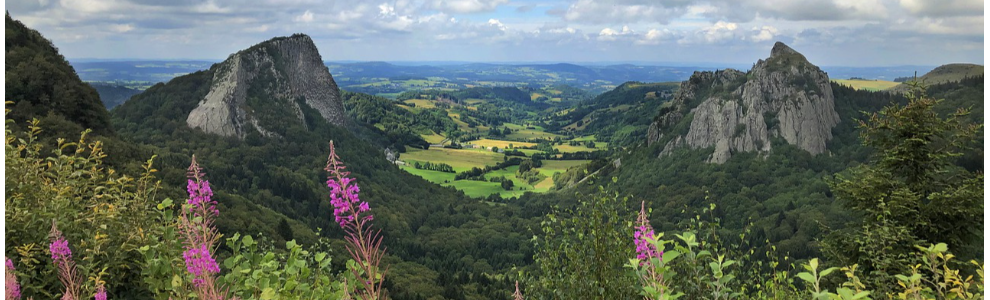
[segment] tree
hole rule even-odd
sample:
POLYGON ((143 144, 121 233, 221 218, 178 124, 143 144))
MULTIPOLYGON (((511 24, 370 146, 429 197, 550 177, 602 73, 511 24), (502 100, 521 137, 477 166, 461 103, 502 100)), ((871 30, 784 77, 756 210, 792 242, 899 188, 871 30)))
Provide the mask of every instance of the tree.
POLYGON ((506 190, 512 190, 514 184, 512 180, 504 180, 502 181, 501 182, 501 187, 506 190))
POLYGON ((291 228, 286 219, 283 218, 279 223, 277 228, 277 232, 282 236, 285 241, 289 241, 294 239, 294 236, 292 228, 291 228))
POLYGON ((570 209, 553 208, 554 212, 548 214, 541 223, 544 235, 535 240, 537 250, 534 256, 535 264, 539 267, 541 274, 532 279, 530 292, 540 299, 638 299, 635 278, 628 275, 622 266, 633 256, 633 231, 627 220, 634 219, 635 215, 627 208, 627 198, 621 198, 600 187, 598 194, 592 197, 579 196, 577 207, 570 209))
POLYGON ((891 287, 897 285, 892 275, 909 273, 908 267, 920 262, 913 246, 934 243, 947 243, 952 249, 964 249, 975 242, 982 244, 980 230, 983 226, 983 176, 981 172, 970 172, 954 164, 955 159, 972 146, 982 129, 982 124, 967 124, 961 121, 970 111, 966 109, 960 109, 944 118, 932 109, 942 101, 926 97, 923 89, 915 85, 905 106, 891 105, 870 116, 868 121, 860 123, 862 143, 876 151, 870 162, 837 174, 830 184, 837 198, 848 208, 863 215, 863 219, 846 229, 834 232, 825 240, 824 251, 842 265, 859 264, 870 279, 869 283, 875 287, 891 287))

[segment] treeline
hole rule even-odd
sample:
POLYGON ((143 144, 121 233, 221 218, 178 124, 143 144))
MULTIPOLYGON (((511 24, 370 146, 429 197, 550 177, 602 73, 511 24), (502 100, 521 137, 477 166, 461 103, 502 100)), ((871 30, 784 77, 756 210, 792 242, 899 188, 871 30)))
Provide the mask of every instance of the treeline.
POLYGON ((524 161, 520 158, 516 157, 511 158, 507 158, 502 162, 500 162, 493 166, 486 166, 483 168, 473 167, 472 169, 459 173, 455 176, 455 180, 472 180, 485 181, 484 174, 495 170, 500 170, 510 166, 519 165, 524 161))
POLYGON ((422 163, 418 162, 414 162, 413 165, 415 169, 419 169, 436 171, 443 172, 451 173, 455 173, 453 167, 445 163, 436 163, 428 162, 422 163))

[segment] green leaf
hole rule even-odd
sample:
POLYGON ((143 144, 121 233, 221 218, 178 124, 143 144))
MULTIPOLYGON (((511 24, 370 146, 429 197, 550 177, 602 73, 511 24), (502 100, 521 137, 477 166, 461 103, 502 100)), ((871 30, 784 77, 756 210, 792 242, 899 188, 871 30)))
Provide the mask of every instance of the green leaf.
POLYGON ((254 239, 250 235, 246 235, 242 240, 242 244, 246 247, 252 247, 255 243, 254 239))
POLYGON ((797 274, 797 277, 809 283, 814 283, 815 281, 815 277, 811 274, 807 272, 802 272, 797 274))
POLYGON ((833 267, 825 270, 820 273, 819 277, 822 278, 828 275, 838 269, 837 267, 833 267))
POLYGON ((271 300, 275 298, 276 294, 275 295, 275 290, 269 287, 270 288, 264 288, 260 296, 261 300, 271 300))

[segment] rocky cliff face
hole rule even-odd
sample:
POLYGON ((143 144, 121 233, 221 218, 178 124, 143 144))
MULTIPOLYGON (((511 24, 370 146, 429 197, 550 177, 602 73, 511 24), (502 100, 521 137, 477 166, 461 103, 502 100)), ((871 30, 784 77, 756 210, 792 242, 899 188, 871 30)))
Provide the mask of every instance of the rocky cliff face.
POLYGON ((647 138, 648 144, 664 143, 661 155, 669 154, 673 149, 681 147, 696 149, 713 147, 714 151, 708 160, 714 163, 724 163, 736 152, 771 151, 771 137, 780 137, 789 143, 816 155, 826 152, 826 142, 832 138, 831 130, 840 120, 834 108, 834 99, 827 75, 817 67, 808 62, 804 56, 782 43, 776 42, 767 60, 761 60, 747 73, 730 69, 713 72, 695 72, 688 81, 683 82, 671 102, 663 106, 649 129, 647 138))
POLYGON ((243 138, 252 127, 265 136, 275 135, 274 128, 283 122, 300 122, 305 126, 302 104, 316 110, 325 119, 334 125, 343 125, 347 122, 339 90, 310 37, 300 34, 289 37, 275 38, 234 54, 216 68, 210 91, 189 114, 185 122, 191 127, 201 129, 209 133, 243 138))

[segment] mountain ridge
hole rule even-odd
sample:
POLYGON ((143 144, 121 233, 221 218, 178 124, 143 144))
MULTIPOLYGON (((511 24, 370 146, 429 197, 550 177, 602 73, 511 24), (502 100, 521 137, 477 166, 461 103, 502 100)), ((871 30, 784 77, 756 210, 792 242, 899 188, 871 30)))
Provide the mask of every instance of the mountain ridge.
POLYGON ((801 54, 781 42, 776 42, 767 59, 758 61, 750 71, 746 73, 733 69, 715 71, 695 72, 688 81, 683 82, 671 102, 663 105, 647 133, 647 145, 658 143, 663 145, 660 155, 667 155, 676 148, 687 147, 692 149, 715 148, 708 161, 714 163, 724 163, 736 152, 771 152, 771 138, 781 137, 787 142, 815 155, 826 152, 826 142, 832 138, 831 129, 840 121, 835 111, 834 98, 827 74, 811 63, 801 54))
POLYGON ((244 138, 248 130, 254 129, 265 136, 279 135, 279 127, 290 118, 304 125, 303 104, 317 111, 328 122, 340 126, 347 123, 339 90, 311 38, 303 34, 296 34, 289 37, 277 37, 232 54, 223 62, 218 65, 212 80, 210 91, 188 115, 186 122, 189 126, 214 134, 244 138))

